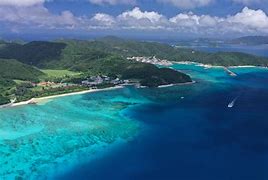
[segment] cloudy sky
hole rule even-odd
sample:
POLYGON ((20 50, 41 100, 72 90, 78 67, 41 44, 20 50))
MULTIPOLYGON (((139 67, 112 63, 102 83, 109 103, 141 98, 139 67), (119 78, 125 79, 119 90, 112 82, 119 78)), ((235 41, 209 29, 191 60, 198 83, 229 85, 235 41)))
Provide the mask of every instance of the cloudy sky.
POLYGON ((0 37, 15 36, 34 36, 53 37, 57 38, 61 36, 80 36, 110 34, 130 36, 153 36, 157 37, 161 36, 180 37, 234 37, 248 35, 268 35, 268 0, 0 0, 0 37))

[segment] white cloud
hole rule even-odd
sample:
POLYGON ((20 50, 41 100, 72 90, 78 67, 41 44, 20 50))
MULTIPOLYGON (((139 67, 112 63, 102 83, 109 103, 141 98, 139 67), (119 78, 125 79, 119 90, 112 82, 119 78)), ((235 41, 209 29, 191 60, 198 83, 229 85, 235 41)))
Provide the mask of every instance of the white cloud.
POLYGON ((229 16, 226 20, 228 22, 234 24, 242 25, 248 28, 258 30, 263 30, 268 31, 268 29, 265 30, 265 28, 268 28, 268 17, 263 10, 254 10, 250 9, 247 7, 246 7, 241 11, 243 12, 237 13, 237 14, 233 16, 229 16))
POLYGON ((192 13, 182 13, 168 20, 173 24, 173 30, 177 29, 178 30, 186 30, 189 32, 200 34, 210 34, 219 35, 236 33, 243 34, 256 34, 268 33, 268 17, 263 10, 255 10, 245 7, 242 11, 234 15, 230 15, 224 18, 222 17, 215 17, 207 15, 201 15, 199 16, 192 13))
POLYGON ((132 10, 123 12, 123 13, 115 17, 111 16, 111 15, 100 13, 98 13, 91 18, 89 22, 89 29, 97 29, 95 28, 104 29, 110 28, 117 29, 144 29, 148 30, 155 29, 165 28, 168 26, 168 22, 167 18, 160 14, 156 12, 146 12, 148 11, 143 12, 138 8, 137 7, 132 10))
POLYGON ((242 11, 234 15, 230 15, 226 17, 218 17, 207 15, 196 15, 191 12, 187 13, 181 13, 169 19, 165 16, 156 12, 152 12, 142 11, 138 8, 134 8, 133 10, 124 12, 116 17, 113 18, 114 22, 114 28, 116 25, 117 28, 126 29, 147 30, 148 31, 153 30, 157 30, 161 29, 163 31, 182 32, 189 33, 219 35, 237 33, 243 34, 258 33, 268 33, 268 16, 264 11, 260 10, 255 10, 245 7, 242 11))
POLYGON ((164 3, 168 3, 180 8, 190 9, 193 8, 205 6, 209 5, 215 0, 158 0, 158 2, 164 3))
POLYGON ((236 3, 240 3, 246 5, 254 4, 261 3, 263 1, 264 3, 265 0, 231 0, 236 3))
POLYGON ((166 17, 154 11, 150 12, 145 11, 143 12, 137 7, 133 9, 134 10, 124 12, 118 16, 116 18, 119 25, 125 29, 158 29, 167 27, 167 21, 166 17))
POLYGON ((49 29, 50 28, 71 28, 78 24, 81 19, 75 16, 69 11, 62 11, 59 15, 55 15, 49 12, 49 11, 44 5, 44 0, 9 0, 11 1, 5 0, 0 0, 0 22, 12 24, 12 25, 17 27, 22 26, 41 27, 49 29))
POLYGON ((124 4, 136 4, 136 0, 89 0, 90 3, 100 5, 107 4, 111 5, 124 4))
POLYGON ((37 5, 42 4, 46 1, 44 0, 0 0, 0 6, 17 6, 22 7, 37 5))
POLYGON ((203 15, 199 16, 194 14, 191 12, 189 13, 181 13, 169 19, 170 22, 172 27, 173 31, 183 32, 186 33, 205 34, 215 33, 215 31, 219 31, 217 29, 219 24, 223 21, 224 21, 222 18, 209 16, 210 15, 203 15))
POLYGON ((107 14, 102 13, 98 13, 96 14, 90 19, 89 24, 89 28, 92 29, 106 29, 115 28, 116 22, 115 18, 114 17, 107 14))
POLYGON ((73 14, 69 11, 64 11, 59 14, 52 14, 42 3, 28 7, 6 6, 0 6, 0 23, 7 25, 12 29, 19 31, 20 27, 31 28, 52 29, 50 28, 63 29, 72 29, 82 31, 101 29, 113 30, 136 31, 145 31, 150 32, 161 31, 163 33, 184 33, 189 35, 193 34, 200 35, 227 35, 238 34, 242 35, 259 34, 268 34, 268 16, 263 10, 255 10, 245 7, 242 11, 235 14, 224 17, 219 17, 207 15, 197 15, 191 12, 178 14, 174 17, 168 18, 166 16, 154 11, 143 11, 137 7, 122 13, 116 16, 102 13, 98 13, 90 17, 86 16, 78 17, 73 14))

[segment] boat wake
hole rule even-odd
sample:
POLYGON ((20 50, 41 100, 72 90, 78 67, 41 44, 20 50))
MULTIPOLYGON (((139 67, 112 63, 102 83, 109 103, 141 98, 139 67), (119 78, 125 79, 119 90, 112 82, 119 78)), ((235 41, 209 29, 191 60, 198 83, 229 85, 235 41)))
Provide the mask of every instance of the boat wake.
POLYGON ((228 104, 228 108, 230 108, 234 107, 236 100, 237 102, 238 97, 235 98, 235 99, 228 104))

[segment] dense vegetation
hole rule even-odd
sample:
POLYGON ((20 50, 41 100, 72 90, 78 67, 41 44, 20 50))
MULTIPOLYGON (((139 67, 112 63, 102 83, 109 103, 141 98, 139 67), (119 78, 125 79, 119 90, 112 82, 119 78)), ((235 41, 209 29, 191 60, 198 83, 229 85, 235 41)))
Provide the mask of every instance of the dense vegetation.
POLYGON ((267 66, 268 60, 264 58, 242 53, 229 52, 209 53, 194 51, 191 49, 178 48, 165 44, 150 42, 140 42, 129 40, 120 39, 115 37, 107 37, 91 41, 65 40, 55 42, 45 42, 37 41, 24 44, 14 43, 0 42, 0 103, 6 103, 14 96, 19 100, 25 100, 33 97, 37 97, 65 92, 70 92, 79 90, 84 87, 75 87, 48 89, 39 89, 35 87, 29 87, 30 82, 48 81, 72 83, 78 83, 90 76, 99 75, 106 75, 112 77, 118 77, 122 79, 130 79, 143 85, 151 87, 162 85, 178 83, 190 82, 191 78, 187 75, 168 68, 159 68, 153 65, 127 60, 126 57, 139 56, 155 56, 161 59, 166 59, 172 61, 192 61, 207 64, 227 66, 244 65, 250 65, 267 66), (41 69, 50 69, 48 70, 39 70, 41 69), (21 80, 23 82, 18 84, 21 80))
POLYGON ((236 52, 228 52, 208 53, 199 51, 195 51, 191 49, 181 48, 176 48, 169 45, 153 42, 140 42, 128 40, 125 40, 113 37, 107 37, 91 42, 95 48, 99 49, 103 48, 106 52, 112 52, 117 53, 125 57, 130 56, 155 56, 162 59, 167 59, 171 61, 189 61, 207 64, 225 66, 249 65, 262 66, 268 66, 268 58, 260 57, 244 53, 236 52))
POLYGON ((141 81, 141 85, 151 87, 155 87, 161 85, 180 83, 191 82, 191 78, 187 75, 173 70, 168 68, 162 68, 160 69, 150 64, 145 64, 147 65, 139 64, 141 65, 136 65, 131 68, 126 69, 122 74, 124 79, 140 79, 141 81), (138 67, 140 66, 144 66, 142 68, 138 67))
POLYGON ((132 56, 155 56, 162 59, 167 59, 171 61, 192 61, 207 64, 227 66, 245 65, 268 66, 268 60, 265 58, 242 53, 227 52, 213 53, 209 53, 197 51, 193 51, 192 49, 178 48, 165 44, 153 42, 139 42, 130 40, 126 40, 114 37, 107 37, 91 41, 67 40, 56 42, 32 42, 24 45, 11 43, 0 49, 0 58, 11 59, 15 59, 24 63, 41 68, 60 69, 68 69, 78 71, 87 71, 92 61, 101 60, 113 55, 119 56, 124 58, 132 56))
POLYGON ((7 96, 9 95, 9 91, 14 87, 15 83, 14 81, 7 79, 1 78, 0 76, 0 105, 9 103, 10 101, 8 97, 7 96))
POLYGON ((57 66, 68 68, 71 67, 75 70, 85 66, 89 61, 99 59, 105 58, 109 54, 115 54, 124 58, 134 56, 156 56, 157 58, 170 60, 171 61, 189 61, 207 64, 226 66, 247 65, 264 66, 268 66, 268 59, 244 53, 234 52, 230 52, 208 53, 199 51, 195 51, 191 49, 173 47, 169 45, 160 43, 152 42, 139 42, 130 40, 126 40, 114 37, 106 37, 92 41, 62 41, 68 45, 63 51, 63 58, 59 61, 54 61, 46 65, 50 67, 57 66))
POLYGON ((18 85, 15 92, 16 98, 18 103, 19 102, 28 100, 32 98, 36 98, 50 96, 61 94, 76 92, 83 91, 81 90, 85 90, 88 88, 81 86, 76 86, 64 87, 50 88, 38 90, 32 89, 29 87, 25 86, 25 84, 23 85, 18 85))
POLYGON ((62 43, 46 42, 39 41, 36 41, 25 44, 22 44, 10 43, 6 45, 0 49, 0 58, 9 59, 15 59, 22 62, 26 64, 37 66, 42 66, 43 63, 48 63, 46 62, 52 60, 56 59, 60 59, 59 58, 61 54, 61 50, 65 48, 66 44, 62 43))
POLYGON ((44 74, 39 70, 36 68, 22 63, 16 60, 12 59, 0 59, 0 77, 7 79, 16 79, 23 80, 38 81, 38 77, 39 77, 44 74))
POLYGON ((238 52, 216 52, 218 53, 213 53, 209 54, 206 56, 201 56, 194 61, 199 63, 215 65, 226 66, 241 66, 250 65, 261 66, 265 67, 268 66, 268 59, 267 59, 263 57, 258 57, 254 55, 247 54, 238 52))
MULTIPOLYGON (((38 97, 82 90, 85 87, 79 86, 72 86, 53 88, 42 88, 33 86, 30 82, 51 81, 58 82, 75 83, 79 84, 84 80, 90 76, 99 75, 106 75, 110 77, 118 77, 122 79, 132 79, 136 82, 141 82, 142 85, 153 87, 164 84, 190 82, 191 78, 185 74, 169 69, 160 69, 153 65, 126 60, 127 54, 122 54, 120 49, 114 50, 115 47, 111 47, 112 44, 106 43, 102 39, 99 41, 75 41, 77 40, 58 42, 33 42, 25 44, 8 43, 2 42, 0 49, 0 76, 2 80, 0 88, 2 88, 1 100, 1 104, 9 102, 9 99, 16 97, 17 101, 21 101, 29 99, 33 97, 38 97), (41 68, 49 69, 47 70, 38 70, 41 68), (7 86, 4 84, 11 83, 7 86)), ((151 47, 144 47, 144 53, 150 48, 151 47)), ((138 49, 132 49, 137 52, 138 49)), ((108 84, 104 86, 112 86, 108 84)), ((147 52, 148 55, 152 52, 147 52)), ((132 44, 129 48, 131 49, 132 44)))
POLYGON ((0 77, 0 91, 1 93, 8 89, 9 89, 16 84, 15 83, 15 82, 9 79, 3 78, 0 77))
POLYGON ((234 39, 233 38, 230 42, 229 40, 229 43, 238 44, 253 45, 255 45, 268 44, 268 36, 244 36, 246 37, 242 37, 234 39))
POLYGON ((6 104, 10 103, 10 102, 9 98, 5 97, 1 95, 0 96, 0 105, 6 104))

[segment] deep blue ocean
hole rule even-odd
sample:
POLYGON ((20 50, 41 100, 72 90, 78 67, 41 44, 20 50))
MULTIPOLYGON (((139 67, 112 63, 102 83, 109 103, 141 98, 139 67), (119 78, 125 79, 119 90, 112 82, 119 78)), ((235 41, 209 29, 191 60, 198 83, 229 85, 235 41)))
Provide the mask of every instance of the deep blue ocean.
POLYGON ((37 105, 33 105, 0 110, 0 146, 1 158, 0 177, 32 179, 53 179, 80 180, 87 179, 98 180, 103 179, 126 180, 255 180, 268 180, 268 120, 267 116, 268 98, 268 70, 263 68, 231 68, 239 76, 231 77, 221 68, 213 68, 207 69, 193 64, 189 65, 178 64, 171 67, 191 75, 196 82, 195 84, 152 89, 137 89, 131 86, 121 89, 60 98, 37 105), (233 101, 233 107, 227 106, 233 101), (117 139, 121 140, 117 144, 117 139))
MULTIPOLYGON (((214 69, 216 78, 207 83, 201 79, 196 79, 198 83, 194 85, 173 87, 153 90, 149 89, 140 90, 130 89, 132 91, 150 99, 151 103, 131 108, 124 112, 124 115, 141 122, 145 125, 142 132, 135 138, 119 149, 103 157, 99 158, 92 162, 79 166, 63 177, 67 179, 140 179, 144 180, 153 179, 158 179, 165 180, 169 179, 192 180, 236 180, 240 179, 245 180, 268 180, 268 119, 266 116, 268 101, 268 70, 248 70, 238 69, 239 76, 235 78, 228 77, 228 75, 223 75, 224 71, 214 69), (233 108, 226 107, 234 98, 238 98, 233 108)), ((206 73, 210 69, 198 73, 206 73)))

